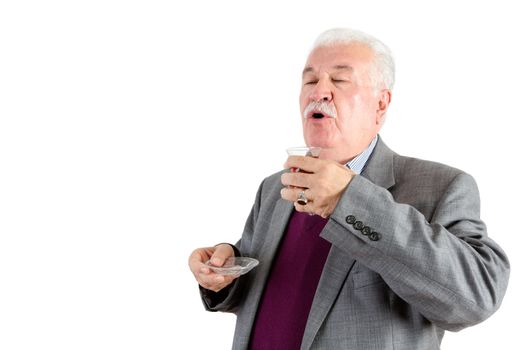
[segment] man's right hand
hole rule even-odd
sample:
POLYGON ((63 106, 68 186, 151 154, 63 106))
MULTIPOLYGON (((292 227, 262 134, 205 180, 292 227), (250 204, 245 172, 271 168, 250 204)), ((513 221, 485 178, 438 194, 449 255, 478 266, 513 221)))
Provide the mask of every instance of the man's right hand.
POLYGON ((225 276, 214 273, 211 269, 204 264, 206 261, 210 260, 213 265, 218 267, 223 266, 227 258, 236 256, 232 247, 228 244, 220 244, 214 247, 199 248, 193 251, 189 258, 189 266, 197 281, 203 288, 217 292, 224 288, 233 282, 238 276, 225 276))

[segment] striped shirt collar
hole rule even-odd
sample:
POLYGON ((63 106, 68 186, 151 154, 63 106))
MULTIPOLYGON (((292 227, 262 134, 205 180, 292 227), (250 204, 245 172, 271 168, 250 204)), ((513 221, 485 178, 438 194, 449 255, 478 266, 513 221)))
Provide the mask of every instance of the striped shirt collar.
POLYGON ((346 166, 357 174, 361 173, 376 145, 377 144, 378 136, 376 135, 375 137, 366 149, 347 163, 346 166))

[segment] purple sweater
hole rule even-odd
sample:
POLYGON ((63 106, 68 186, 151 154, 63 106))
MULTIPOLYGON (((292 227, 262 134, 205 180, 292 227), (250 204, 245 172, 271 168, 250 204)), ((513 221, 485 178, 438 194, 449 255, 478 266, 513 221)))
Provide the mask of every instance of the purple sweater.
POLYGON ((283 349, 288 350, 299 349, 311 306, 322 271, 331 246, 329 242, 318 236, 328 220, 316 215, 312 216, 294 211, 289 222, 275 259, 261 299, 251 335, 250 350, 276 350, 283 349))

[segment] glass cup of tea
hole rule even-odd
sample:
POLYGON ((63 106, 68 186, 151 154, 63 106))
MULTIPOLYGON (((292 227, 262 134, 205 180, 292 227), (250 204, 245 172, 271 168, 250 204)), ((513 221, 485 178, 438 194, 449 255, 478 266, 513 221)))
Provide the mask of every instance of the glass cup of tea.
MULTIPOLYGON (((318 158, 322 149, 321 147, 311 147, 304 146, 300 147, 291 147, 287 149, 286 150, 288 155, 291 156, 310 156, 308 157, 318 158)), ((290 171, 293 172, 299 172, 302 171, 298 168, 291 167, 290 171)))

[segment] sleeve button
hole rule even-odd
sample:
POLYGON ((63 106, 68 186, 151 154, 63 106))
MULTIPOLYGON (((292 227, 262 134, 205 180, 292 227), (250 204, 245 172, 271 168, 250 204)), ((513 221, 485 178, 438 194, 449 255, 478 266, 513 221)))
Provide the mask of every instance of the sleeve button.
POLYGON ((357 230, 362 230, 364 226, 363 222, 359 221, 356 221, 353 226, 355 226, 353 227, 357 230))
POLYGON ((346 216, 346 221, 347 223, 352 225, 353 224, 357 221, 356 220, 355 216, 351 215, 347 215, 349 216, 346 216))
POLYGON ((370 235, 371 231, 370 227, 366 226, 364 226, 361 231, 362 234, 365 235, 370 235))
POLYGON ((381 234, 377 232, 372 232, 371 234, 370 232, 369 239, 372 241, 377 241, 381 239, 381 234))

